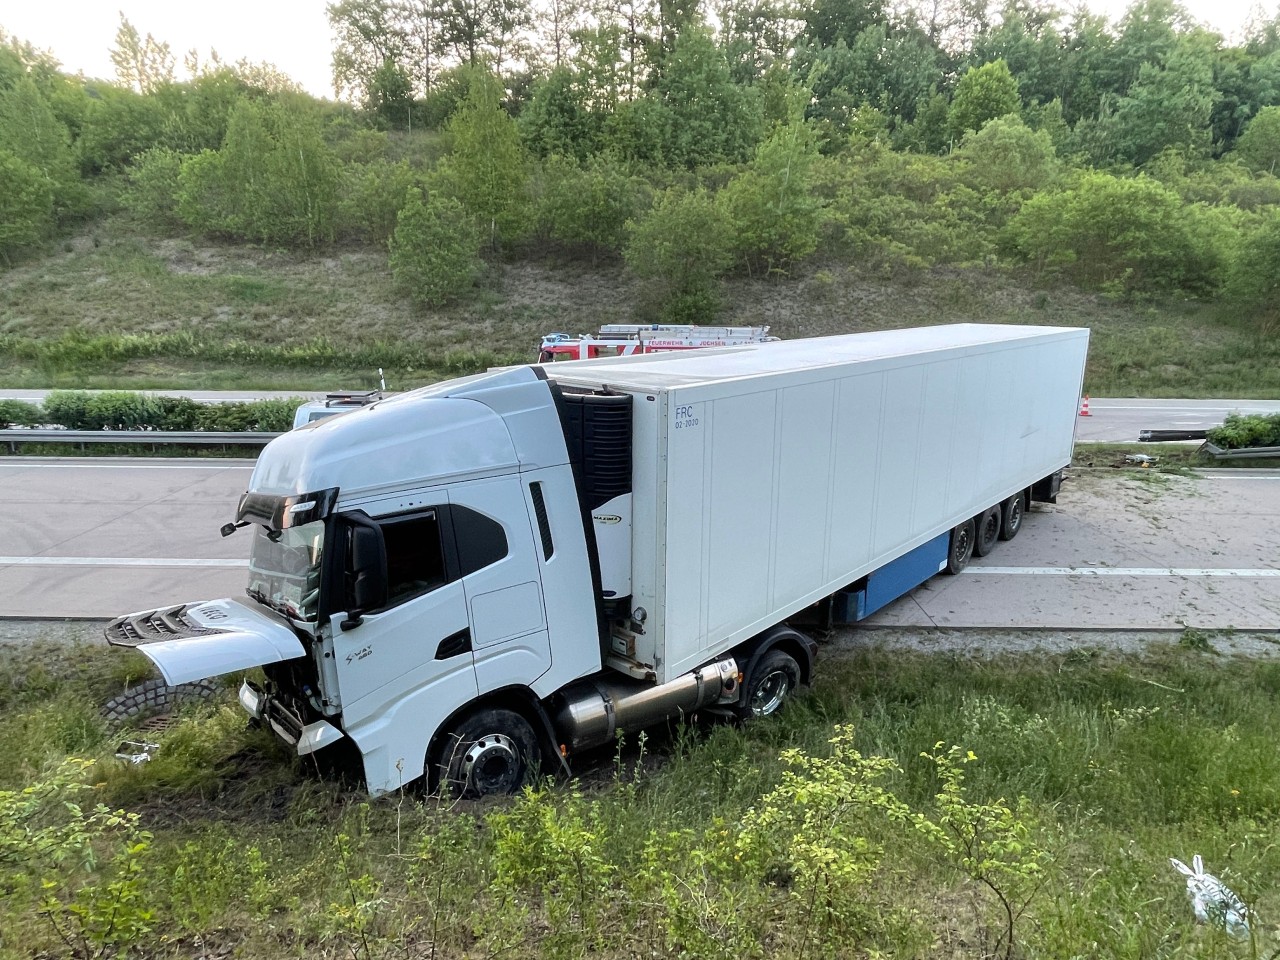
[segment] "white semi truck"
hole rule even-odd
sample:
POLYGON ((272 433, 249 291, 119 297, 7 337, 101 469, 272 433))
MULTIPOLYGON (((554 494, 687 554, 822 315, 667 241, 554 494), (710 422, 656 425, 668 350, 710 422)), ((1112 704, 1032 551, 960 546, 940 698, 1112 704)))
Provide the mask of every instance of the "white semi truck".
POLYGON ((502 369, 402 394, 283 435, 264 448, 227 533, 251 527, 248 597, 188 603, 117 618, 106 630, 109 641, 142 650, 172 685, 261 666, 266 683, 243 682, 239 702, 305 755, 345 740, 359 751, 368 791, 379 795, 424 778, 429 786, 475 795, 513 791, 539 762, 545 771, 624 732, 700 709, 748 716, 772 713, 813 674, 816 644, 790 623, 815 614, 828 623, 860 620, 942 570, 959 571, 970 557, 1017 533, 1030 500, 1053 500, 1071 456, 1088 330, 1004 325, 956 325, 502 369))

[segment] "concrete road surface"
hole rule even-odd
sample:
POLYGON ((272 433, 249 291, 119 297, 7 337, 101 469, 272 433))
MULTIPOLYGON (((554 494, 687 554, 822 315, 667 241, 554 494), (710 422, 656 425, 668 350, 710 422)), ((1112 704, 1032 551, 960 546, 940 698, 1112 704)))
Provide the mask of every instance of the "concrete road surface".
MULTIPOLYGON (((1280 629, 1280 473, 1256 471, 1219 471, 1194 478, 1102 470, 1078 472, 1066 483, 1058 505, 1036 505, 1020 535, 956 577, 939 576, 871 618, 871 625, 963 627, 1153 628, 1280 629)), ((109 460, 0 458, 0 617, 27 618, 66 617, 103 618, 177 602, 241 594, 246 580, 247 533, 221 538, 217 529, 230 519, 249 478, 250 462, 218 460, 109 460)))
POLYGON ((107 617, 169 603, 243 593, 248 540, 244 532, 223 540, 218 527, 232 519, 236 505, 247 485, 253 463, 239 460, 48 459, 0 458, 0 617, 107 617))
POLYGON ((938 576, 872 618, 872 625, 963 627, 1042 627, 1110 629, 1165 629, 1186 626, 1213 629, 1280 630, 1280 474, 1273 471, 1220 470, 1185 478, 1142 471, 1077 471, 1065 485, 1056 505, 1035 504, 1021 533, 955 577, 938 576))

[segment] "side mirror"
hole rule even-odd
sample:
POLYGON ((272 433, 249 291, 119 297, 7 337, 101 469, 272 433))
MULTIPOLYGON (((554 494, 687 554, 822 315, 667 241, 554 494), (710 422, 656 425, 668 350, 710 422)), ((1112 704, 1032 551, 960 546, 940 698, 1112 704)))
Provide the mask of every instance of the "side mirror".
POLYGON ((357 525, 349 529, 350 545, 351 605, 347 617, 339 624, 344 631, 362 624, 362 615, 365 611, 378 609, 386 604, 388 591, 385 547, 381 531, 375 526, 357 525))

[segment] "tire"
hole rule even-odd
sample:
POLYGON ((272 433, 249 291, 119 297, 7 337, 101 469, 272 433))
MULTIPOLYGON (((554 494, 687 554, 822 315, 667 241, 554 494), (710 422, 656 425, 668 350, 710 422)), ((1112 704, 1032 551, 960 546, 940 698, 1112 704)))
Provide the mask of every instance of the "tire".
POLYGON ((976 534, 973 547, 973 555, 980 557, 987 556, 995 547, 999 540, 999 536, 1002 529, 1002 511, 1000 506, 995 506, 984 512, 976 521, 976 534))
POLYGON ((478 797, 513 794, 535 779, 540 764, 541 754, 533 727, 522 715, 507 709, 491 708, 477 711, 456 724, 446 737, 437 763, 441 793, 455 797, 478 797))
POLYGON ((1005 541, 1012 540, 1020 530, 1025 516, 1025 501, 1023 492, 1019 492, 1004 502, 1001 506, 1000 539, 1005 541))
POLYGON ((946 573, 954 575, 964 570, 973 554, 976 535, 976 523, 971 519, 960 524, 951 531, 949 550, 947 560, 946 573))
POLYGON ((799 665, 793 657, 782 650, 774 649, 766 653, 756 664, 744 685, 744 691, 737 710, 739 717, 744 720, 770 715, 780 711, 799 686, 801 677, 799 665))
POLYGON ((219 688, 214 681, 208 679, 172 686, 159 679, 151 679, 127 689, 101 706, 101 715, 113 728, 133 723, 157 728, 165 725, 180 707, 187 704, 210 701, 217 693, 219 688))

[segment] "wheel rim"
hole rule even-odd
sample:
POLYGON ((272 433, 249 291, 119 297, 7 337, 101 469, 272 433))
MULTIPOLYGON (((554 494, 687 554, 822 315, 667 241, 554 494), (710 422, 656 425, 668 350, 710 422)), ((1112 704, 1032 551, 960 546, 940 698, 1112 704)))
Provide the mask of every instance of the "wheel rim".
POLYGON ((757 686, 752 695, 750 705, 753 716, 766 716, 777 711, 785 700, 790 688, 790 678, 784 670, 778 669, 765 676, 757 686))
POLYGON ((464 754, 460 768, 465 789, 482 795, 494 793, 511 793, 519 781, 521 765, 515 742, 503 734, 492 734, 476 740, 464 754))
POLYGON ((1009 516, 1009 526, 1011 530, 1017 530, 1020 526, 1022 515, 1022 502, 1020 496, 1010 505, 1009 516))
POLYGON ((959 529, 955 536, 955 555, 957 559, 963 559, 968 553, 970 546, 970 525, 966 524, 959 529))

